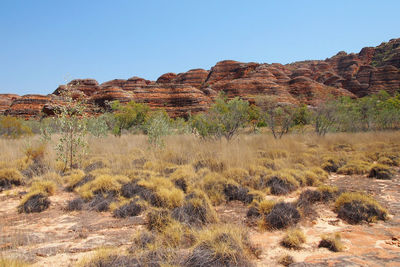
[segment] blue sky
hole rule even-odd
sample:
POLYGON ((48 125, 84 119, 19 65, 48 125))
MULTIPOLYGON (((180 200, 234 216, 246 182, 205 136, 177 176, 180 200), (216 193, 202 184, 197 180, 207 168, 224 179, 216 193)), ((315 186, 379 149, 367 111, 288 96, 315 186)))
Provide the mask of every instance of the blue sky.
POLYGON ((0 93, 16 93, 21 95, 31 93, 49 94, 53 92, 58 85, 75 78, 93 78, 101 82, 117 78, 127 78, 137 76, 153 80, 167 72, 183 72, 193 68, 210 69, 219 60, 232 59, 245 62, 286 63, 309 59, 326 59, 339 51, 358 52, 365 46, 375 46, 390 39, 400 37, 400 0, 394 0, 345 0, 326 1, 320 0, 242 1, 228 0, 176 1, 78 0, 0 0, 0 93))

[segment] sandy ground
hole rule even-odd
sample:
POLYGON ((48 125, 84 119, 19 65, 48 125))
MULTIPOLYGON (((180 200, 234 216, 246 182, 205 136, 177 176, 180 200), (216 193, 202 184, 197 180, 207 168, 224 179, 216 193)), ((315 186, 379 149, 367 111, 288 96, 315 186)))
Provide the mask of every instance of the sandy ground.
MULTIPOLYGON (((338 187, 354 191, 365 191, 373 195, 389 210, 391 219, 385 222, 357 225, 350 225, 337 218, 331 207, 321 204, 315 206, 319 218, 304 220, 299 225, 307 237, 307 241, 300 250, 292 250, 284 248, 279 244, 285 232, 281 231, 261 231, 255 226, 249 227, 250 239, 261 248, 262 252, 258 259, 253 259, 258 266, 276 266, 278 258, 286 254, 293 256, 296 262, 293 266, 400 266, 400 174, 395 179, 387 181, 372 179, 365 177, 354 177, 334 175, 330 176, 329 183, 338 187), (340 232, 346 248, 344 252, 334 253, 324 248, 318 248, 321 234, 326 234, 340 232)), ((97 248, 107 246, 126 248, 130 246, 132 236, 144 227, 144 218, 140 216, 123 219, 114 219, 108 211, 102 213, 85 210, 77 212, 67 212, 63 210, 69 200, 75 197, 74 193, 58 191, 54 196, 50 197, 51 205, 49 209, 41 213, 33 214, 18 214, 17 209, 21 196, 22 187, 0 192, 0 253, 8 257, 16 257, 32 262, 36 266, 71 266, 79 259, 89 255, 97 248)), ((223 222, 247 225, 246 216, 247 208, 239 202, 231 202, 216 208, 220 217, 223 222)), ((300 192, 295 192, 284 199, 288 201, 294 201, 300 192)))

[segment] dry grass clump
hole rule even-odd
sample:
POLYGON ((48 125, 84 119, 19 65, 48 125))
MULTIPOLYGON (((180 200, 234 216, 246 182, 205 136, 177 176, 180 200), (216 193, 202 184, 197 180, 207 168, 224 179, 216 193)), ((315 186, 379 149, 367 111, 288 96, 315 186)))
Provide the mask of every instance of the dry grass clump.
POLYGON ((272 149, 274 150, 262 151, 263 150, 258 151, 258 153, 261 157, 273 159, 287 158, 288 156, 288 151, 280 149, 272 149))
POLYGON ((322 169, 328 172, 337 172, 339 168, 340 168, 346 164, 346 161, 342 158, 336 155, 331 155, 333 156, 326 156, 323 158, 323 162, 321 166, 322 169))
POLYGON ((45 210, 49 207, 50 203, 50 201, 46 193, 39 191, 33 191, 29 193, 25 195, 25 196, 21 201, 19 206, 18 207, 18 212, 21 213, 25 212, 23 213, 41 212, 45 210))
MULTIPOLYGON (((190 235, 189 228, 172 218, 170 211, 166 209, 151 209, 146 215, 146 227, 148 230, 158 234, 156 242, 154 242, 154 246, 149 245, 149 249, 158 250, 161 246, 165 248, 178 247, 184 243, 188 243, 188 239, 194 239, 190 235)), ((162 251, 164 252, 168 252, 166 256, 171 254, 170 251, 162 251)), ((162 260, 162 258, 159 259, 162 260)), ((171 258, 168 259, 171 260, 171 258)))
POLYGON ((31 185, 29 193, 24 196, 20 203, 18 207, 18 212, 22 213, 22 212, 26 213, 39 212, 46 210, 50 205, 50 201, 48 197, 54 194, 56 189, 56 184, 52 181, 40 180, 36 180, 31 185))
POLYGON ((103 168, 101 168, 95 169, 88 173, 88 175, 91 175, 95 177, 102 175, 112 175, 114 174, 112 169, 107 167, 103 168))
POLYGON ((255 198, 259 198, 260 193, 253 190, 251 191, 247 188, 242 186, 236 182, 232 179, 228 179, 221 175, 217 173, 209 173, 202 179, 201 183, 201 187, 208 196, 213 204, 220 204, 225 201, 230 201, 237 200, 247 204, 251 203, 255 198))
POLYGON ((255 201, 251 204, 248 210, 247 215, 250 219, 259 218, 259 226, 262 228, 266 228, 272 230, 279 229, 283 229, 296 224, 300 221, 301 215, 297 209, 295 204, 291 203, 281 202, 277 203, 271 200, 264 200, 260 202, 255 201))
POLYGON ((69 200, 67 207, 65 209, 68 211, 78 211, 83 209, 84 201, 82 198, 79 197, 74 199, 70 201, 69 200))
POLYGON ((184 225, 177 221, 174 220, 166 226, 161 233, 160 240, 161 244, 165 247, 170 248, 175 248, 179 247, 183 244, 189 244, 193 242, 193 237, 188 227, 184 225))
POLYGON ((260 201, 253 201, 249 207, 249 208, 247 212, 247 217, 258 217, 262 216, 264 217, 269 214, 274 206, 275 206, 276 202, 272 200, 264 200, 260 201))
POLYGON ((284 266, 289 266, 293 263, 295 262, 293 257, 290 255, 286 254, 279 257, 278 262, 280 264, 284 266))
POLYGON ((387 157, 380 157, 377 161, 378 164, 380 164, 392 166, 399 166, 400 164, 387 157))
POLYGON ((29 190, 30 191, 37 191, 46 193, 49 196, 54 195, 57 186, 53 181, 47 180, 37 180, 33 182, 29 190))
POLYGON ((249 261, 248 250, 251 245, 245 232, 237 227, 226 225, 222 226, 217 224, 216 226, 205 229, 197 233, 196 238, 196 243, 183 265, 186 266, 196 267, 207 266, 238 266, 245 267, 254 265, 249 261))
MULTIPOLYGON (((65 182, 62 176, 56 172, 52 171, 48 172, 43 175, 38 177, 38 179, 47 181, 51 181, 55 183, 56 185, 60 186, 64 185, 64 181, 65 182)), ((35 181, 35 178, 34 179, 35 181)))
POLYGON ((125 266, 139 266, 140 262, 134 257, 130 255, 126 255, 122 253, 120 249, 104 248, 99 248, 92 256, 84 258, 79 262, 78 262, 77 266, 82 267, 104 267, 125 266))
MULTIPOLYGON (((64 176, 64 178, 66 182, 66 188, 68 191, 72 191, 77 187, 81 186, 88 181, 82 179, 85 177, 85 173, 81 170, 79 169, 75 169, 73 170, 72 170, 64 176)), ((93 180, 94 178, 94 176, 90 176, 92 177, 93 180)))
POLYGON ((178 167, 169 177, 174 184, 184 192, 186 193, 190 189, 189 187, 190 185, 191 187, 194 182, 194 181, 197 176, 192 166, 190 165, 185 165, 178 167))
POLYGON ((111 176, 113 175, 101 175, 92 180, 86 183, 77 190, 81 197, 87 200, 92 199, 96 195, 100 194, 112 196, 115 196, 119 194, 122 184, 128 182, 130 179, 125 176, 117 175, 111 176))
POLYGON ((49 164, 45 162, 45 156, 47 153, 47 144, 45 143, 39 143, 36 145, 32 146, 28 146, 24 151, 27 166, 22 171, 25 177, 30 178, 34 176, 39 176, 44 174, 49 171, 49 164))
POLYGON ((89 204, 90 210, 94 210, 98 212, 110 211, 110 205, 111 207, 112 202, 116 200, 114 195, 107 195, 101 194, 97 194, 90 200, 89 204))
POLYGON ((322 200, 322 194, 321 192, 317 190, 313 190, 307 189, 301 193, 297 201, 297 205, 300 206, 309 205, 313 204, 322 200))
POLYGON ((351 152, 355 150, 352 144, 348 143, 337 143, 339 144, 334 144, 331 149, 334 151, 336 151, 351 152))
POLYGON ((153 245, 156 241, 156 234, 153 232, 149 232, 151 231, 143 230, 145 231, 140 231, 135 235, 133 239, 133 243, 134 247, 141 249, 145 249, 149 247, 149 245, 153 245))
POLYGON ((181 151, 171 150, 166 149, 166 150, 161 151, 161 153, 160 158, 164 161, 172 164, 179 165, 185 165, 189 163, 191 157, 186 152, 186 151, 179 150, 181 151))
POLYGON ((361 160, 351 160, 337 170, 337 173, 341 174, 352 175, 356 174, 360 175, 365 174, 369 171, 369 163, 365 161, 361 160))
POLYGON ((110 167, 110 161, 107 159, 103 157, 95 156, 97 157, 92 157, 86 160, 82 163, 82 167, 83 167, 85 173, 89 173, 97 169, 107 168, 110 167))
POLYGON ((327 248, 331 251, 336 252, 340 252, 344 250, 344 246, 341 240, 341 238, 340 233, 337 233, 333 235, 325 235, 321 236, 321 240, 318 246, 318 247, 322 247, 327 248))
POLYGON ((285 171, 276 171, 269 175, 266 179, 266 186, 270 188, 270 193, 276 195, 284 195, 289 193, 293 191, 299 187, 299 183, 289 172, 285 171))
POLYGON ((194 163, 193 166, 195 169, 197 171, 203 168, 207 168, 213 172, 218 172, 220 173, 227 169, 227 167, 225 163, 221 161, 214 157, 204 157, 206 158, 202 158, 194 163))
POLYGON ((371 166, 368 177, 379 179, 383 179, 388 180, 393 178, 394 174, 394 172, 391 167, 388 166, 383 164, 376 163, 371 166))
POLYGON ((146 226, 148 230, 153 231, 163 232, 168 225, 172 223, 173 223, 174 219, 172 218, 169 210, 165 209, 151 209, 146 215, 146 226))
POLYGON ((325 202, 331 201, 335 199, 340 193, 338 188, 334 186, 324 185, 322 185, 317 188, 317 189, 321 194, 321 200, 325 202))
POLYGON ((308 189, 302 192, 299 197, 297 201, 297 205, 300 206, 305 206, 313 204, 317 202, 327 202, 336 199, 336 198, 339 194, 339 189, 336 187, 331 186, 327 185, 321 185, 315 190, 308 189))
POLYGON ((4 169, 0 169, 0 188, 3 188, 7 189, 11 187, 13 185, 18 185, 16 186, 23 184, 23 177, 22 175, 17 169, 13 168, 2 168, 4 169))
POLYGON ((320 180, 326 179, 323 177, 325 176, 319 177, 315 172, 311 171, 305 171, 304 174, 305 182, 307 186, 317 186, 322 183, 321 182, 320 180))
POLYGON ((201 183, 201 187, 203 190, 208 196, 213 204, 219 204, 225 201, 224 189, 227 184, 228 184, 228 180, 220 174, 214 172, 208 174, 203 178, 201 183))
POLYGON ((43 160, 44 157, 47 149, 47 144, 45 143, 40 143, 34 146, 29 146, 25 148, 24 153, 28 158, 34 160, 34 161, 43 160))
POLYGON ((294 228, 286 230, 286 235, 285 235, 281 242, 282 245, 288 248, 296 249, 300 249, 302 244, 306 242, 306 237, 301 229, 297 228, 294 228))
POLYGON ((382 207, 376 200, 369 196, 361 193, 345 192, 340 195, 337 199, 335 203, 335 210, 338 214, 338 217, 341 218, 350 223, 353 224, 361 223, 363 221, 369 222, 373 222, 377 220, 386 220, 388 215, 387 210, 382 207))
POLYGON ((226 201, 233 201, 235 200, 243 202, 243 203, 248 204, 252 202, 255 197, 255 195, 251 194, 249 189, 241 186, 235 183, 229 183, 225 185, 224 190, 225 197, 226 201))
POLYGON ((143 169, 155 172, 156 173, 163 175, 169 175, 174 172, 177 168, 177 166, 173 164, 164 161, 158 160, 151 160, 153 161, 148 161, 143 165, 143 169))
POLYGON ((150 192, 149 198, 143 194, 144 199, 149 201, 154 206, 158 207, 162 207, 172 209, 181 206, 183 202, 184 196, 183 191, 175 187, 173 183, 168 179, 160 177, 151 177, 148 179, 143 179, 137 182, 137 185, 146 189, 150 192))
POLYGON ((380 163, 392 166, 400 166, 400 154, 398 150, 397 152, 391 151, 386 151, 384 152, 380 152, 377 158, 378 163, 380 163))
POLYGON ((186 195, 183 205, 180 207, 175 208, 172 212, 172 217, 177 220, 183 223, 190 225, 198 225, 196 226, 217 222, 218 220, 216 213, 211 205, 209 198, 200 190, 196 190, 186 195))
POLYGON ((295 205, 296 204, 281 202, 276 204, 275 204, 271 210, 265 217, 265 225, 270 229, 282 229, 297 224, 300 220, 300 214, 295 205))
POLYGON ((136 216, 140 214, 144 209, 143 205, 139 204, 137 200, 135 199, 133 200, 130 201, 130 202, 123 205, 113 211, 113 216, 119 218, 124 218, 132 216, 136 216))
MULTIPOLYGON (((249 172, 246 170, 242 168, 231 168, 223 172, 223 176, 224 176, 228 179, 230 179, 240 184, 247 183, 247 182, 250 178, 249 172)), ((247 186, 251 186, 249 185, 247 184, 247 186)))
POLYGON ((316 175, 317 175, 319 181, 323 181, 327 179, 329 176, 328 172, 321 168, 316 166, 312 167, 311 168, 311 172, 312 172, 316 175))
POLYGON ((29 264, 24 261, 23 261, 19 259, 6 258, 2 256, 0 256, 0 267, 26 267, 30 266, 29 264))

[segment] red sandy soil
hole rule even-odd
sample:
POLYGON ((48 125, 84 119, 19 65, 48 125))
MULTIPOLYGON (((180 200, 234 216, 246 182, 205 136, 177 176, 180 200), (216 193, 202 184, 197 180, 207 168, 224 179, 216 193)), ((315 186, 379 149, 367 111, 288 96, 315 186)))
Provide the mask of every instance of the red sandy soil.
MULTIPOLYGON (((249 226, 246 217, 247 208, 239 202, 230 202, 216 208, 222 222, 240 224, 248 227, 251 240, 263 251, 259 257, 253 261, 259 266, 276 266, 279 258, 283 255, 288 254, 294 257, 296 263, 291 266, 400 266, 400 174, 392 180, 381 180, 371 179, 366 177, 331 175, 327 183, 352 191, 365 191, 377 198, 381 204, 389 210, 390 217, 389 221, 358 225, 350 225, 337 218, 336 214, 332 210, 332 206, 317 204, 315 208, 319 216, 303 220, 299 225, 306 235, 307 241, 300 250, 294 250, 283 248, 280 243, 285 231, 261 231, 255 226, 249 226), (345 246, 345 251, 337 253, 331 252, 324 248, 317 248, 321 235, 340 232, 345 246)), ((35 266, 70 266, 83 257, 88 256, 97 248, 107 246, 118 247, 122 249, 130 247, 132 236, 143 228, 145 222, 142 216, 120 219, 113 218, 110 212, 80 211, 68 212, 64 210, 67 202, 75 197, 74 193, 65 192, 60 190, 55 195, 50 197, 51 207, 42 213, 28 214, 18 214, 17 209, 23 188, 17 188, 0 193, 0 251, 4 256, 20 258, 34 263, 35 266)), ((300 191, 284 197, 277 197, 290 201, 295 201, 300 191)))

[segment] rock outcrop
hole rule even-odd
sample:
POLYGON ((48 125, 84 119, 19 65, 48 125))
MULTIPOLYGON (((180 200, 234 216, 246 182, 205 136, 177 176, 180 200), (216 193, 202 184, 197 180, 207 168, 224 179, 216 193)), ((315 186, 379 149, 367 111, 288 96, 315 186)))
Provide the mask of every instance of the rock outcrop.
POLYGON ((260 95, 275 95, 281 101, 295 104, 304 103, 310 105, 315 105, 324 100, 330 95, 339 96, 360 97, 385 90, 391 94, 400 93, 400 38, 391 40, 376 47, 364 47, 358 54, 354 53, 339 52, 334 56, 325 60, 313 60, 297 62, 285 65, 276 63, 270 64, 246 63, 230 60, 226 60, 219 62, 209 70, 199 69, 193 69, 183 73, 167 73, 160 76, 155 82, 138 77, 126 79, 116 79, 99 84, 95 79, 77 79, 59 87, 51 94, 46 96, 34 95, 19 96, 15 95, 0 95, 0 114, 29 117, 41 114, 52 115, 59 105, 63 105, 62 92, 67 90, 72 93, 74 98, 85 98, 88 112, 93 114, 101 112, 107 107, 107 101, 119 100, 121 102, 135 101, 149 104, 153 108, 164 108, 172 116, 185 116, 190 112, 194 113, 206 110, 220 91, 224 91, 230 98, 238 96, 252 102, 260 95))
POLYGON ((12 104, 13 101, 20 98, 20 96, 15 94, 0 94, 0 113, 4 113, 7 109, 9 109, 12 104))
POLYGON ((20 97, 13 100, 10 106, 4 113, 4 115, 8 115, 22 117, 30 117, 40 115, 41 112, 45 104, 49 102, 51 98, 48 96, 29 94, 30 95, 25 95, 20 97))

